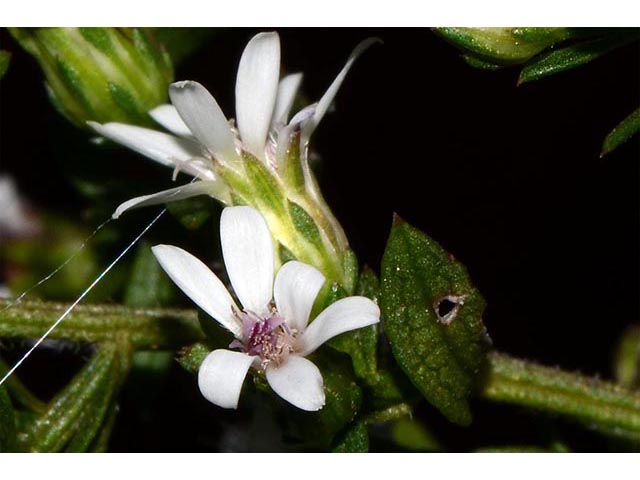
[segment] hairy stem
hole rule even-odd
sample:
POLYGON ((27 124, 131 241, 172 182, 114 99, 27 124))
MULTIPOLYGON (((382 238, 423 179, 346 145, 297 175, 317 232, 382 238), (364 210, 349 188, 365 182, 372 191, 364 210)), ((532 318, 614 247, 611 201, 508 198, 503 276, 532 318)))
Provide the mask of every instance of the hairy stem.
MULTIPOLYGON (((609 382, 513 358, 497 352, 489 354, 489 367, 481 395, 490 400, 518 405, 568 417, 600 431, 625 437, 640 439, 640 394, 609 382)), ((84 342, 97 342, 112 341, 122 333, 129 338, 134 349, 175 349, 204 340, 204 334, 200 328, 195 310, 145 309, 135 309, 117 306, 87 305, 77 307, 49 337, 84 342)), ((53 322, 67 307, 63 304, 34 301, 26 301, 5 310, 8 302, 0 300, 0 338, 36 338, 42 335, 53 322)))
POLYGON ((599 431, 624 437, 636 439, 640 438, 640 393, 631 391, 612 383, 574 373, 564 371, 513 358, 500 353, 495 352, 489 355, 489 367, 486 382, 483 387, 482 396, 491 400, 519 405, 569 417, 599 431))
MULTIPOLYGON (((64 339, 79 342, 96 342, 111 341, 122 333, 129 337, 133 349, 175 349, 204 339, 204 335, 200 328, 196 310, 158 309, 135 309, 117 306, 95 305, 80 305, 49 335, 50 339, 64 339)), ((52 302, 25 301, 6 309, 8 301, 0 301, 0 338, 39 338, 66 309, 68 305, 52 302)))

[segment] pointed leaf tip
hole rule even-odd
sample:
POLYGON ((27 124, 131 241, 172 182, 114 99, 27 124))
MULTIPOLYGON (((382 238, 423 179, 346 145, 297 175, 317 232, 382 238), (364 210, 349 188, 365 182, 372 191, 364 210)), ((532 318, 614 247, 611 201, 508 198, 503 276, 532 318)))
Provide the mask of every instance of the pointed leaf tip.
POLYGON ((482 319, 484 300, 472 284, 464 266, 457 262, 439 245, 422 232, 406 223, 395 221, 382 261, 381 304, 385 330, 391 345, 392 352, 398 363, 419 391, 452 422, 466 426, 472 421, 468 400, 482 372, 486 359, 486 352, 490 344, 482 319))
POLYGON ((393 215, 392 225, 394 226, 398 225, 398 226, 402 225, 406 223, 403 218, 399 216, 395 211, 393 214, 393 215))

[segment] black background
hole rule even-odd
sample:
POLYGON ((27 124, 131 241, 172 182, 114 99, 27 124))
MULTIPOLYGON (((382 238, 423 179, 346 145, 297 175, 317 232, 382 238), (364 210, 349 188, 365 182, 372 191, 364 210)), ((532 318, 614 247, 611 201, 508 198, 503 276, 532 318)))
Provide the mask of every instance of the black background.
MULTIPOLYGON (((634 139, 609 156, 599 159, 600 146, 606 134, 639 104, 638 45, 626 46, 586 66, 530 84, 516 86, 518 68, 488 73, 465 65, 457 50, 426 29, 280 29, 285 72, 304 71, 303 92, 312 100, 318 99, 344 63, 351 49, 366 36, 379 36, 385 44, 372 47, 356 63, 335 100, 335 112, 326 116, 312 139, 312 146, 322 157, 320 184, 361 261, 378 270, 393 212, 428 233, 467 266, 471 276, 488 303, 484 321, 497 349, 515 355, 607 378, 611 376, 612 349, 625 326, 638 322, 638 139, 634 139)), ((159 178, 168 186, 169 174, 133 154, 120 150, 117 161, 87 143, 88 137, 61 119, 48 103, 37 65, 2 31, 2 47, 15 52, 10 69, 0 85, 0 171, 13 174, 24 194, 35 204, 77 216, 88 203, 72 189, 63 167, 66 151, 79 147, 86 162, 112 162, 122 176, 159 178)), ((236 67, 243 47, 256 30, 234 29, 223 32, 177 68, 176 79, 196 79, 209 88, 229 116, 233 115, 233 95, 236 67)), ((536 429, 516 411, 480 404, 473 428, 465 430, 448 427, 425 407, 426 414, 450 434, 456 449, 472 448, 475 434, 496 442, 511 438, 506 432, 524 422, 522 429, 536 429)), ((114 440, 114 449, 209 449, 196 440, 168 443, 147 432, 144 447, 134 441, 137 437, 119 427, 114 440)), ((132 215, 132 233, 152 213, 132 215)), ((188 428, 177 420, 170 428, 188 428)), ((589 442, 585 448, 600 448, 589 442)))

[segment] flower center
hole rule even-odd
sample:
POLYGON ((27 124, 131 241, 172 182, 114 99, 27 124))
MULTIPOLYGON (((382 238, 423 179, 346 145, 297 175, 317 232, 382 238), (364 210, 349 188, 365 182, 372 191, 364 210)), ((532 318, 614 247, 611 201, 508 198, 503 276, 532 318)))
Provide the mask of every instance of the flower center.
POLYGON ((263 371, 270 364, 280 365, 289 355, 298 349, 297 340, 298 333, 296 329, 292 329, 287 326, 284 320, 274 308, 270 315, 264 318, 250 311, 234 312, 235 316, 243 323, 243 341, 235 340, 230 344, 230 348, 238 348, 249 355, 260 357, 263 371))

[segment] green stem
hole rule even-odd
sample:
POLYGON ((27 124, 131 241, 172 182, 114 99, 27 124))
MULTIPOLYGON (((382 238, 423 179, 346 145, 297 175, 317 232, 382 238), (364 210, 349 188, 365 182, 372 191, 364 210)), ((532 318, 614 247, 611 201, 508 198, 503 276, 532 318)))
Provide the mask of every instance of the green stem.
MULTIPOLYGON (((75 308, 48 337, 52 339, 63 339, 80 342, 100 342, 113 340, 118 334, 124 334, 129 338, 134 349, 175 349, 204 339, 204 335, 201 331, 195 310, 157 309, 135 309, 117 306, 93 305, 82 305, 75 308)), ((39 338, 66 309, 68 305, 50 302, 25 301, 6 309, 9 302, 0 300, 0 338, 39 338)))
MULTIPOLYGON (((640 438, 640 393, 631 391, 615 384, 513 358, 506 355, 495 352, 489 355, 489 366, 486 380, 481 394, 486 399, 523 406, 568 417, 595 429, 625 437, 640 438)), ((87 305, 79 306, 51 333, 50 338, 64 339, 82 342, 98 342, 111 341, 119 334, 124 334, 129 338, 134 349, 175 349, 203 340, 204 336, 198 322, 196 310, 138 309, 115 306, 87 305)), ((52 323, 67 307, 62 304, 33 301, 24 302, 4 310, 8 302, 0 300, 0 338, 36 338, 42 335, 52 323)))
POLYGON ((506 355, 495 352, 489 355, 489 369, 482 393, 483 397, 491 400, 524 406, 569 417, 597 430, 623 437, 636 439, 640 438, 640 393, 634 392, 612 383, 574 373, 566 372, 556 368, 545 367, 534 363, 512 358, 506 355))

